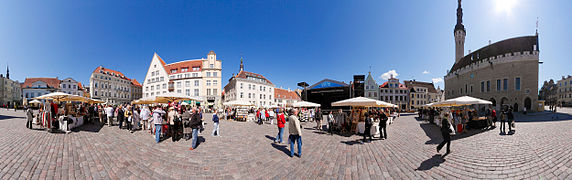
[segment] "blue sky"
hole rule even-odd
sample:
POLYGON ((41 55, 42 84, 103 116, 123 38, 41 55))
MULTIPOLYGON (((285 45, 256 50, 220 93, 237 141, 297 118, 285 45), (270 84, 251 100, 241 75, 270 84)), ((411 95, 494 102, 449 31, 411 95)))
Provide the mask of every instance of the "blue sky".
MULTIPOLYGON (((167 63, 188 59, 205 57, 209 50, 214 50, 223 63, 223 82, 238 71, 241 55, 245 58, 245 70, 263 74, 279 87, 296 88, 296 83, 302 81, 313 84, 325 78, 349 82, 354 74, 366 74, 370 69, 378 82, 383 82, 382 74, 394 69, 401 80, 431 81, 443 77, 454 61, 454 47, 453 32, 457 1, 417 1, 403 0, 381 1, 375 0, 349 1, 165 1, 33 1, 0 1, 0 71, 4 73, 6 64, 10 66, 12 79, 23 81, 26 77, 71 77, 87 85, 91 72, 98 66, 119 70, 129 77, 142 82, 154 52, 158 53, 167 63)), ((507 0, 464 0, 463 4, 464 24, 467 30, 465 50, 476 50, 487 44, 509 38, 534 34, 537 16, 539 18, 540 48, 540 83, 545 80, 571 74, 569 67, 562 65, 571 63, 568 53, 572 47, 572 24, 571 1, 507 0)))

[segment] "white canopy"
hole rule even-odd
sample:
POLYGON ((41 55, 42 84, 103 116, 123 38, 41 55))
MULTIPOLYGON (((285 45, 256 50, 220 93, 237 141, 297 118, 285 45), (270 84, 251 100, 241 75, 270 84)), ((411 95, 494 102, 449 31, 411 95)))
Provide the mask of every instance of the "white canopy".
POLYGON ((37 100, 33 100, 27 103, 31 104, 41 104, 42 102, 36 99, 37 100))
POLYGON ((300 102, 296 102, 291 105, 294 107, 318 107, 322 106, 320 104, 304 101, 298 101, 300 102))
POLYGON ((202 99, 194 97, 185 95, 180 93, 170 92, 168 93, 157 95, 155 101, 159 103, 164 103, 177 101, 188 100, 192 100, 199 101, 202 99))
POLYGON ((233 100, 235 101, 224 102, 223 105, 228 106, 253 106, 253 104, 247 101, 241 100, 233 100))
POLYGON ((141 98, 137 100, 135 100, 131 103, 136 104, 153 104, 155 102, 155 98, 147 97, 145 98, 141 98))
POLYGON ((279 108, 279 106, 275 105, 266 105, 268 106, 264 106, 264 108, 268 108, 271 109, 275 108, 279 108))
POLYGON ((34 98, 35 99, 44 99, 58 101, 85 101, 85 98, 80 96, 74 95, 69 94, 61 92, 55 92, 47 94, 34 98))
POLYGON ((355 97, 357 98, 353 98, 339 101, 331 103, 332 106, 350 106, 369 107, 398 107, 398 106, 393 104, 382 101, 377 100, 363 97, 355 97))
POLYGON ((492 102, 485 100, 480 99, 468 96, 461 96, 463 97, 459 97, 432 104, 432 106, 436 107, 451 106, 461 106, 465 105, 482 104, 492 104, 492 102))

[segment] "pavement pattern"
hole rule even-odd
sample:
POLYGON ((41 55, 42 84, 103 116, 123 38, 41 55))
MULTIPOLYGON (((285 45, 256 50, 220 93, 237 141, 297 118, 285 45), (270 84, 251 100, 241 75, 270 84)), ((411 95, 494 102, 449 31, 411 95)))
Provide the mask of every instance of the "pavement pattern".
MULTIPOLYGON (((68 134, 52 134, 42 130, 30 130, 25 127, 24 113, 1 109, 0 115, 0 179, 572 179, 572 109, 559 110, 559 120, 552 120, 552 113, 517 114, 516 134, 510 135, 499 135, 499 129, 485 130, 473 130, 468 133, 454 136, 451 147, 452 153, 443 158, 435 149, 442 140, 438 127, 415 119, 416 115, 403 115, 387 128, 389 139, 360 144, 361 136, 333 136, 313 130, 314 123, 304 123, 302 157, 289 157, 289 144, 274 144, 273 140, 277 133, 277 126, 268 124, 259 125, 249 122, 235 122, 222 120, 220 125, 221 137, 211 137, 212 123, 208 120, 200 139, 204 141, 193 151, 188 150, 192 142, 183 140, 173 143, 169 138, 157 144, 148 132, 138 131, 133 133, 113 127, 103 127, 87 124, 68 134)), ((286 138, 288 133, 287 128, 284 133, 286 138)))

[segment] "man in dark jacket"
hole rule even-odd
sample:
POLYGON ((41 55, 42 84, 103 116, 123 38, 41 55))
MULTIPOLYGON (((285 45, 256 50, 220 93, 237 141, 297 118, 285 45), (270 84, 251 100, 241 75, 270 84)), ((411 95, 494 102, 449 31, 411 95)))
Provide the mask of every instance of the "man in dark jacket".
POLYGON ((192 129, 192 146, 190 149, 190 150, 194 150, 196 147, 197 146, 198 134, 202 124, 200 115, 197 110, 197 108, 193 108, 192 110, 193 114, 191 115, 190 126, 192 129))
POLYGON ((388 119, 387 115, 386 115, 384 110, 381 110, 379 114, 380 118, 379 118, 380 120, 379 125, 380 139, 384 140, 387 139, 387 132, 386 128, 388 119))
POLYGON ((440 143, 437 147, 437 152, 439 152, 444 145, 447 144, 447 151, 445 155, 445 156, 449 154, 450 152, 450 148, 451 138, 450 134, 451 132, 450 125, 448 120, 449 118, 448 114, 445 114, 443 119, 442 120, 441 132, 443 137, 443 142, 440 143))
POLYGON ((373 124, 373 115, 370 111, 369 113, 365 113, 365 130, 363 136, 363 142, 365 142, 367 137, 369 137, 371 142, 372 138, 371 131, 371 128, 373 124))
POLYGON ((191 116, 190 110, 185 110, 181 115, 181 117, 184 128, 183 131, 185 141, 186 140, 190 139, 190 134, 193 132, 191 131, 193 130, 189 131, 186 129, 190 129, 190 121, 192 114, 191 116))
POLYGON ((121 105, 118 107, 117 114, 117 118, 119 122, 119 129, 122 129, 123 127, 124 115, 124 111, 122 106, 121 105))

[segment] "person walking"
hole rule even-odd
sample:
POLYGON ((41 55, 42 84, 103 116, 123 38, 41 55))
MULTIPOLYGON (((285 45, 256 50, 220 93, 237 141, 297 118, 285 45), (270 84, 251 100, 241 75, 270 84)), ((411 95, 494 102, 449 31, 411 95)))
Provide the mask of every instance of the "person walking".
POLYGON ((125 119, 125 123, 127 130, 131 131, 132 133, 132 128, 133 114, 131 106, 126 106, 124 109, 125 119))
POLYGON ((265 121, 268 123, 270 121, 270 117, 269 113, 267 109, 264 109, 265 121))
POLYGON ((199 132, 202 123, 201 120, 200 114, 198 113, 196 108, 193 108, 192 111, 193 113, 191 117, 190 125, 192 129, 192 147, 188 150, 194 150, 197 146, 198 134, 198 130, 199 132))
POLYGON ((320 108, 317 108, 315 115, 316 117, 315 116, 316 122, 316 129, 318 130, 322 130, 322 128, 321 121, 323 117, 322 116, 322 112, 320 108))
POLYGON ((333 135, 334 119, 334 117, 332 111, 330 111, 327 117, 328 126, 328 130, 331 136, 333 135))
POLYGON ((278 115, 276 116, 277 120, 278 133, 276 139, 275 137, 274 143, 282 143, 283 141, 282 136, 283 138, 283 130, 285 126, 286 120, 285 122, 285 117, 282 109, 280 109, 278 115))
POLYGON ((500 133, 502 134, 506 134, 506 125, 507 117, 506 113, 507 114, 506 110, 502 110, 504 111, 501 113, 500 122, 501 120, 500 125, 500 133))
POLYGON ((174 107, 169 107, 169 110, 167 118, 167 122, 169 125, 168 129, 169 129, 172 141, 175 142, 177 139, 177 133, 176 122, 178 118, 178 114, 174 107))
POLYGON ((160 141, 161 132, 163 120, 163 117, 162 117, 165 113, 158 105, 153 112, 153 121, 155 128, 155 135, 156 143, 159 143, 160 141))
POLYGON ((114 110, 109 104, 105 109, 106 116, 107 116, 108 125, 110 128, 113 124, 113 120, 114 110))
POLYGON ((513 132, 512 131, 514 120, 513 109, 511 108, 510 107, 507 113, 508 125, 509 133, 513 132))
POLYGON ((122 129, 123 128, 123 124, 125 116, 123 107, 121 104, 117 109, 116 111, 118 123, 119 123, 119 129, 122 129))
POLYGON ((33 111, 32 109, 28 107, 26 111, 26 115, 27 119, 26 127, 29 129, 33 129, 32 125, 33 119, 34 118, 33 111))
POLYGON ((491 127, 495 128, 496 126, 497 118, 497 114, 495 109, 493 108, 491 111, 491 115, 493 123, 493 126, 491 127))
POLYGON ((218 110, 214 110, 213 117, 212 116, 213 125, 213 129, 212 136, 220 136, 219 125, 219 118, 217 114, 218 112, 218 110))
POLYGON ((131 133, 133 133, 135 129, 136 130, 140 129, 139 127, 139 123, 141 118, 140 117, 139 108, 137 107, 133 107, 132 112, 133 113, 132 120, 132 128, 131 133))
POLYGON ((363 135, 363 139, 362 143, 365 143, 368 136, 370 139, 371 140, 367 142, 369 142, 372 140, 371 129, 371 128, 373 124, 373 115, 370 111, 369 113, 366 113, 365 122, 365 129, 363 135))
POLYGON ((183 135, 185 140, 189 140, 192 132, 192 128, 190 128, 190 120, 192 115, 191 114, 189 109, 184 109, 183 113, 181 114, 181 118, 183 126, 183 135))
POLYGON ((438 152, 442 149, 445 144, 447 145, 447 150, 445 154, 445 156, 449 154, 450 154, 450 146, 451 140, 450 133, 452 133, 451 126, 449 120, 449 115, 450 114, 446 113, 443 118, 441 122, 442 124, 441 129, 441 133, 443 137, 443 141, 437 146, 437 152, 438 152))
POLYGON ((290 150, 290 157, 294 157, 294 144, 296 141, 298 148, 298 152, 297 156, 301 158, 301 154, 302 150, 301 151, 302 145, 302 135, 300 122, 298 118, 298 110, 293 108, 292 113, 289 117, 289 130, 290 136, 289 134, 290 150))
POLYGON ((379 129, 380 134, 380 138, 381 140, 385 140, 387 137, 387 130, 386 130, 388 118, 384 110, 381 110, 379 114, 380 117, 378 118, 380 119, 378 127, 379 129))
POLYGON ((140 118, 142 123, 142 127, 144 131, 145 130, 149 129, 149 124, 148 124, 151 117, 151 113, 149 109, 147 108, 149 107, 144 107, 141 109, 140 118))

